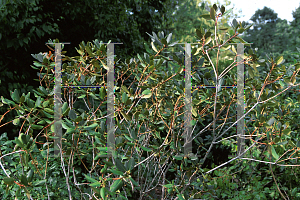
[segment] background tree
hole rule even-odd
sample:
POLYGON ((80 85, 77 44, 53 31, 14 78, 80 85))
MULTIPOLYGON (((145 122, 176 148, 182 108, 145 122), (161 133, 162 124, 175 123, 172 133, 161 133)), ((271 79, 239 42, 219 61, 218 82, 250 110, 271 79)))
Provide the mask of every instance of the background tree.
MULTIPOLYGON (((209 14, 210 8, 212 5, 210 1, 195 0, 191 1, 181 0, 176 2, 178 3, 175 10, 169 10, 168 16, 172 15, 172 24, 163 24, 164 28, 159 28, 167 33, 172 32, 173 34, 172 38, 180 43, 186 42, 193 43, 197 43, 197 38, 195 37, 196 29, 201 27, 205 30, 210 31, 214 30, 214 21, 208 21, 201 17, 200 16, 204 14, 209 14)), ((227 28, 231 27, 231 19, 239 18, 238 14, 232 13, 224 17, 218 19, 218 28, 227 28)), ((226 66, 232 62, 224 58, 231 52, 221 52, 221 58, 219 61, 220 65, 226 66)), ((228 39, 228 37, 224 31, 217 29, 218 32, 223 40, 228 39)), ((175 48, 170 50, 170 52, 174 52, 183 51, 175 44, 175 48)), ((224 6, 229 6, 232 1, 226 0, 224 6)), ((213 57, 213 63, 216 63, 216 57, 213 57)), ((217 50, 211 53, 216 55, 217 50)), ((182 48, 185 46, 181 44, 182 48)), ((241 13, 241 10, 238 11, 241 13)))
MULTIPOLYGON (((253 29, 249 29, 249 31, 241 37, 247 41, 253 41, 252 48, 258 48, 258 53, 261 55, 269 54, 271 52, 276 52, 277 56, 282 53, 290 47, 292 41, 287 37, 291 34, 291 29, 285 20, 278 18, 278 14, 271 9, 265 6, 263 9, 258 9, 255 13, 250 19, 253 23, 253 29)), ((250 23, 245 23, 248 24, 250 23)))

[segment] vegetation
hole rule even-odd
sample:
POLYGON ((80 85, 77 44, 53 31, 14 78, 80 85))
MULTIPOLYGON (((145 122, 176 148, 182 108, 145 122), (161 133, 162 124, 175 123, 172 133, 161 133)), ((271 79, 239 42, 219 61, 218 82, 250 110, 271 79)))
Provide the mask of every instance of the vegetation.
MULTIPOLYGON (((295 199, 300 197, 298 176, 299 170, 297 159, 300 145, 298 131, 300 97, 295 93, 287 93, 298 86, 300 63, 295 60, 286 64, 283 55, 276 56, 267 53, 264 58, 255 50, 251 48, 241 56, 245 65, 245 97, 246 149, 244 155, 237 157, 236 133, 232 127, 236 124, 235 90, 198 88, 191 89, 192 99, 192 128, 193 146, 192 153, 187 157, 183 154, 184 136, 184 68, 185 70, 183 47, 172 41, 172 33, 165 36, 164 32, 151 33, 151 48, 145 43, 146 52, 134 58, 123 60, 115 59, 115 108, 117 128, 115 132, 116 156, 105 158, 107 135, 105 126, 107 115, 107 101, 104 86, 107 69, 107 45, 95 40, 91 43, 81 42, 77 50, 78 56, 70 57, 63 51, 62 77, 63 85, 103 85, 103 88, 78 88, 63 89, 62 108, 63 145, 62 154, 67 157, 53 158, 55 128, 53 124, 54 95, 54 69, 55 63, 48 54, 36 54, 33 68, 38 71, 40 87, 33 89, 34 96, 14 90, 10 95, 12 100, 1 97, 2 105, 8 105, 9 110, 1 117, 1 121, 8 112, 15 112, 13 124, 18 128, 20 135, 11 141, 5 132, 0 139, 2 177, 0 191, 5 199, 50 199, 55 198, 86 199, 168 199, 295 199), (179 46, 182 52, 167 53, 166 50, 179 46), (127 77, 130 82, 129 86, 124 84, 127 77)), ((236 85, 236 72, 222 62, 218 62, 220 51, 227 52, 225 58, 233 67, 238 65, 235 45, 229 43, 247 43, 239 35, 250 30, 250 26, 233 20, 231 27, 219 28, 229 38, 224 40, 221 33, 217 32, 217 21, 230 13, 225 7, 213 5, 209 12, 201 15, 206 21, 216 21, 214 29, 196 28, 196 37, 201 41, 192 48, 192 70, 193 80, 196 84, 217 85, 221 83, 225 85, 236 85)), ((293 52, 296 57, 300 52, 293 52)))
MULTIPOLYGON (((45 44, 50 38, 59 38, 61 42, 71 42, 64 48, 71 55, 77 55, 76 47, 83 41, 91 41, 97 38, 105 42, 110 41, 124 44, 115 45, 115 54, 120 58, 130 58, 138 53, 143 51, 143 42, 149 42, 149 38, 146 32, 157 31, 156 26, 162 23, 168 23, 169 18, 167 15, 164 20, 160 17, 166 10, 175 6, 174 2, 168 1, 156 1, 158 0, 144 1, 137 0, 131 1, 119 1, 93 0, 86 1, 78 0, 47 1, 45 0, 7 0, 1 1, 0 24, 0 49, 4 51, 0 54, 0 87, 1 95, 5 98, 10 98, 10 93, 17 89, 22 93, 26 93, 30 92, 33 98, 33 93, 32 89, 39 87, 39 82, 33 80, 37 78, 37 72, 29 66, 32 65, 32 54, 51 51, 45 44), (133 13, 132 16, 129 11, 133 13)), ((9 124, 4 127, 0 127, 0 133, 8 132, 8 130, 14 130, 8 136, 11 140, 18 135, 18 131, 13 125, 9 124)), ((4 124, 10 121, 14 118, 14 113, 9 113, 3 120, 4 124)), ((8 107, 5 104, 0 110, 1 114, 5 113, 8 107)))

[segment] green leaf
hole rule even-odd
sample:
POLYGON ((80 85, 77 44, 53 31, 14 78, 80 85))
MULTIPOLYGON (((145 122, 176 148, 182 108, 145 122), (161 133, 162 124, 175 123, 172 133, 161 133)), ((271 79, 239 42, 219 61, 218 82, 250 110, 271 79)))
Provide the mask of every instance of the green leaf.
POLYGON ((248 26, 245 28, 245 31, 252 27, 254 25, 252 24, 248 26))
POLYGON ((279 81, 279 85, 280 83, 281 87, 284 87, 285 85, 280 79, 279 81))
POLYGON ((205 19, 210 20, 212 19, 212 17, 211 19, 210 14, 203 14, 205 15, 201 15, 199 16, 205 19))
POLYGON ((173 188, 173 184, 167 184, 162 186, 165 186, 163 187, 169 188, 173 188))
POLYGON ((236 19, 233 19, 232 23, 235 28, 236 28, 238 24, 236 19))
POLYGON ((34 170, 32 169, 30 169, 27 175, 27 178, 28 182, 31 182, 34 174, 34 170))
POLYGON ((92 93, 90 91, 88 94, 94 99, 98 100, 99 98, 92 93))
POLYGON ((82 121, 82 117, 80 116, 76 118, 75 121, 75 122, 79 122, 82 121))
POLYGON ((211 37, 207 37, 209 38, 206 38, 205 43, 205 45, 209 44, 211 42, 212 38, 211 37))
POLYGON ((169 44, 172 38, 172 33, 170 33, 167 38, 167 43, 169 44))
POLYGON ((32 184, 35 186, 39 186, 42 185, 46 183, 46 180, 38 180, 40 181, 36 181, 32 184))
POLYGON ((128 99, 128 97, 126 93, 124 92, 123 91, 122 99, 122 103, 126 103, 128 99))
POLYGON ((127 170, 132 170, 133 169, 135 165, 135 161, 133 157, 128 161, 127 170))
POLYGON ((167 44, 168 44, 166 39, 164 38, 162 38, 161 41, 163 44, 167 46, 167 44))
POLYGON ((84 175, 85 177, 89 182, 94 183, 98 182, 98 181, 92 178, 85 174, 84 175))
POLYGON ((18 118, 16 119, 14 119, 13 122, 14 125, 18 125, 20 121, 20 119, 18 118))
MULTIPOLYGON (((51 100, 48 100, 43 102, 43 107, 47 107, 49 105, 50 101, 51 100)), ((67 103, 66 101, 65 103, 67 103)))
POLYGON ((100 190, 100 194, 101 198, 105 200, 106 198, 105 194, 106 192, 106 188, 104 187, 103 186, 100 190))
POLYGON ((251 78, 254 78, 254 74, 251 68, 248 68, 249 74, 251 78))
POLYGON ((135 186, 139 186, 139 185, 133 178, 129 177, 129 178, 135 186))
POLYGON ((153 42, 151 42, 152 49, 156 52, 158 53, 158 52, 153 42))
POLYGON ((143 150, 149 152, 153 150, 142 146, 140 146, 143 150))
POLYGON ((15 142, 19 147, 24 148, 24 144, 17 138, 16 137, 15 142))
POLYGON ((244 28, 239 28, 238 31, 238 33, 242 34, 245 30, 244 28))
POLYGON ((275 149, 274 146, 271 146, 272 151, 272 155, 275 159, 276 161, 279 157, 278 154, 277 154, 275 149))
MULTIPOLYGON (((84 94, 78 97, 80 99, 81 98, 85 98, 86 96, 86 94, 84 94)), ((65 103, 67 103, 66 101, 65 103)))
POLYGON ((133 140, 134 142, 134 139, 126 135, 124 135, 126 139, 127 139, 132 142, 133 140))
POLYGON ((73 120, 75 120, 77 116, 74 110, 73 109, 69 111, 69 115, 68 116, 73 120))
POLYGON ((275 120, 275 118, 273 117, 266 123, 271 126, 274 122, 275 120))
POLYGON ((183 158, 183 156, 180 156, 178 155, 173 157, 177 160, 182 160, 183 158))
POLYGON ((126 170, 125 166, 123 165, 119 158, 116 158, 115 161, 117 169, 123 172, 123 174, 126 170))
POLYGON ((34 105, 35 108, 40 106, 41 104, 41 97, 39 95, 35 103, 35 107, 34 105))
POLYGON ((300 63, 296 63, 295 66, 295 71, 298 71, 300 68, 300 63))
POLYGON ((45 88, 41 86, 39 86, 40 91, 46 95, 50 95, 49 94, 45 88))
POLYGON ((98 123, 93 123, 95 124, 92 124, 83 128, 86 130, 88 130, 95 129, 98 125, 98 123))
MULTIPOLYGON (((65 102, 62 107, 62 113, 63 113, 67 110, 68 106, 68 104, 69 103, 65 102)), ((45 107, 45 106, 44 105, 44 107, 45 107)))
POLYGON ((142 93, 142 95, 145 95, 141 98, 150 98, 152 94, 150 90, 148 88, 146 91, 145 89, 142 93))
POLYGON ((4 177, 3 179, 4 183, 8 185, 12 185, 14 182, 14 178, 10 177, 4 177))
MULTIPOLYGON (((68 135, 66 134, 71 134, 75 132, 75 128, 67 128, 67 130, 65 134, 68 135)), ((53 130, 53 132, 54 132, 54 131, 53 130)))
POLYGON ((102 88, 101 86, 100 90, 100 94, 99 94, 101 99, 103 100, 105 97, 106 95, 106 91, 103 86, 102 88))
POLYGON ((151 54, 152 54, 152 53, 147 44, 145 42, 144 44, 145 48, 148 53, 151 54))
POLYGON ((232 46, 232 50, 236 55, 237 53, 237 52, 233 44, 232 46))
POLYGON ((276 60, 276 64, 279 65, 281 64, 283 60, 283 56, 279 56, 276 60))
POLYGON ((114 174, 119 175, 123 175, 124 173, 118 170, 110 169, 108 170, 114 174))
POLYGON ((225 11, 225 8, 222 4, 221 11, 222 15, 223 15, 225 11))
POLYGON ((127 87, 123 85, 121 86, 122 90, 123 90, 127 93, 130 94, 130 93, 127 88, 127 87))
POLYGON ((214 20, 215 22, 215 16, 216 12, 214 8, 212 7, 211 6, 210 13, 210 18, 214 20))
POLYGON ((122 115, 127 121, 131 121, 131 118, 122 111, 120 111, 122 115))
POLYGON ((22 174, 20 178, 22 184, 25 184, 23 185, 28 186, 28 182, 26 176, 22 174))
POLYGON ((202 38, 203 36, 201 30, 197 29, 196 28, 196 33, 199 38, 202 38))
POLYGON ((219 8, 215 5, 217 4, 213 4, 213 7, 216 12, 218 9, 219 8))
POLYGON ((15 104, 13 101, 3 98, 3 96, 1 96, 2 102, 2 103, 14 106, 15 104))
POLYGON ((205 38, 209 38, 210 37, 212 33, 209 31, 207 31, 204 36, 205 38))
POLYGON ((277 143, 277 145, 283 145, 283 146, 288 143, 288 141, 284 141, 284 142, 277 143))
POLYGON ((102 185, 100 182, 94 182, 96 183, 91 183, 90 186, 93 187, 98 187, 102 185))
POLYGON ((42 130, 44 127, 45 126, 39 125, 31 125, 31 128, 37 130, 42 130))
POLYGON ((123 185, 123 180, 121 179, 117 179, 119 180, 115 180, 113 184, 111 185, 110 189, 112 193, 113 193, 120 189, 123 185))
POLYGON ((86 46, 85 48, 88 53, 90 57, 94 57, 95 56, 92 52, 92 51, 89 46, 86 46))
POLYGON ((138 53, 137 55, 141 63, 145 63, 144 62, 140 55, 138 53))
POLYGON ((194 107, 192 109, 192 113, 194 117, 197 117, 197 113, 194 107))
MULTIPOLYGON (((177 194, 177 196, 179 199, 180 200, 185 200, 183 196, 181 195, 183 194, 177 194)), ((176 189, 177 189, 177 188, 176 187, 176 189)))
POLYGON ((48 112, 46 113, 54 114, 54 113, 53 109, 48 108, 44 108, 44 111, 48 112))
POLYGON ((28 141, 27 142, 27 138, 25 134, 23 133, 21 133, 18 138, 20 142, 21 140, 22 144, 26 145, 28 141))
POLYGON ((12 94, 11 93, 11 97, 15 102, 19 103, 20 97, 19 93, 17 89, 16 88, 12 94))
POLYGON ((223 14, 222 17, 224 17, 228 15, 233 9, 232 7, 231 9, 230 9, 223 14))
POLYGON ((131 138, 132 137, 135 141, 137 138, 137 136, 135 130, 134 130, 130 131, 131 138))
POLYGON ((22 103, 25 101, 25 96, 22 95, 20 98, 19 102, 22 103))
POLYGON ((288 128, 284 130, 283 131, 284 136, 285 135, 289 135, 291 131, 292 130, 288 128))

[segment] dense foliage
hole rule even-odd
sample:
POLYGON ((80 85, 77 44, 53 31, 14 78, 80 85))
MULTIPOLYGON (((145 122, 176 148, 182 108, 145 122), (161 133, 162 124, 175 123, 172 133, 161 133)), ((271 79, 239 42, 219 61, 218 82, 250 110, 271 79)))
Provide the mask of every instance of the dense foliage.
MULTIPOLYGON (((6 133, 1 135, 1 163, 3 178, 0 189, 4 198, 34 199, 53 198, 86 199, 90 197, 94 199, 159 199, 163 197, 170 199, 192 199, 196 198, 209 199, 264 199, 299 198, 298 179, 299 170, 297 159, 300 146, 298 132, 299 95, 288 91, 298 87, 300 64, 296 60, 292 63, 286 63, 283 56, 266 55, 264 60, 257 51, 251 49, 242 55, 245 65, 245 96, 246 150, 243 157, 236 157, 236 133, 232 128, 236 123, 235 90, 192 88, 192 96, 193 154, 186 158, 183 154, 184 136, 183 132, 184 116, 184 53, 178 52, 169 55, 165 50, 179 45, 172 41, 172 34, 166 35, 161 31, 157 35, 153 32, 151 36, 151 49, 145 44, 146 52, 133 59, 115 60, 115 99, 117 128, 115 133, 117 157, 103 159, 99 156, 105 155, 107 135, 105 126, 106 120, 106 89, 102 88, 63 89, 64 96, 62 100, 63 148, 62 153, 70 158, 55 158, 50 156, 53 152, 53 108, 54 62, 48 55, 38 54, 34 56, 38 61, 34 61, 34 69, 38 70, 41 85, 33 90, 34 97, 16 90, 11 95, 11 100, 2 97, 2 103, 9 106, 16 114, 13 123, 20 131, 19 137, 9 141, 6 133), (130 87, 123 85, 123 80, 130 77, 132 81, 130 87), (213 152, 214 145, 218 147, 219 152, 213 152), (229 149, 229 153, 224 152, 229 149)), ((196 29, 196 35, 200 41, 192 50, 192 70, 193 80, 198 84, 216 85, 221 82, 225 85, 236 85, 236 73, 233 69, 226 73, 221 73, 229 66, 211 60, 220 51, 231 51, 225 56, 237 66, 237 54, 235 46, 229 43, 246 42, 238 36, 251 28, 244 23, 239 23, 234 19, 230 28, 222 27, 229 39, 225 41, 216 31, 217 27, 211 30, 201 27, 196 29)), ((68 57, 63 50, 63 63, 62 68, 64 85, 103 85, 107 73, 106 54, 107 45, 94 39, 93 43, 81 42, 77 51, 80 56, 68 57)), ((216 21, 230 12, 221 7, 214 5, 207 14, 201 16, 208 21, 216 21)))
MULTIPOLYGON (((69 42, 72 44, 66 45, 65 50, 72 55, 78 54, 75 48, 81 41, 91 41, 97 38, 105 42, 110 41, 124 44, 115 45, 115 53, 118 57, 129 58, 138 53, 143 51, 143 42, 150 42, 146 32, 157 31, 157 26, 162 23, 167 23, 172 19, 167 16, 163 20, 160 16, 168 9, 172 9, 175 5, 173 1, 160 1, 156 0, 142 1, 138 0, 118 1, 94 0, 85 1, 79 0, 45 1, 47 0, 6 0, 1 2, 0 23, 0 47, 1 51, 0 60, 0 87, 1 95, 6 98, 10 98, 10 93, 17 89, 22 93, 33 92, 32 89, 38 87, 39 83, 34 80, 37 72, 30 67, 32 60, 31 54, 35 54, 41 52, 48 52, 50 49, 44 44, 51 38, 59 38, 61 42, 69 42)), ((13 133, 17 133, 17 130, 10 124, 6 127, 0 127, 0 134, 8 130, 14 129, 13 133)), ((9 113, 3 121, 8 122, 13 119, 13 114, 9 113)), ((8 107, 5 104, 0 110, 3 114, 8 107)), ((12 139, 18 134, 9 134, 9 138, 12 139)))

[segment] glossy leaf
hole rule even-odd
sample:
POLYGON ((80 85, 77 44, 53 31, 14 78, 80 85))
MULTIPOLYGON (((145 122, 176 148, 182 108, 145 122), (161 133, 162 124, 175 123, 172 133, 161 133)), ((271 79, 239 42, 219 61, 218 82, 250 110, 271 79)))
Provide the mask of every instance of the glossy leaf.
POLYGON ((84 127, 85 130, 89 130, 94 129, 98 126, 98 123, 94 123, 88 126, 84 127))
POLYGON ((111 169, 109 169, 109 171, 116 175, 123 175, 124 173, 122 171, 111 169))
POLYGON ((238 24, 236 19, 233 19, 232 23, 235 28, 236 28, 238 24))
POLYGON ((124 92, 123 91, 122 98, 122 103, 126 103, 128 99, 128 97, 126 93, 124 92))
POLYGON ((150 98, 152 94, 150 90, 148 89, 144 91, 143 90, 142 95, 145 95, 141 98, 150 98))
POLYGON ((125 166, 123 165, 121 161, 117 158, 116 157, 115 161, 117 169, 123 172, 127 171, 126 170, 125 166))
POLYGON ((20 97, 19 93, 17 89, 15 89, 13 93, 11 95, 12 99, 16 102, 19 103, 20 97))
POLYGON ((172 38, 172 33, 170 33, 167 38, 167 43, 169 44, 172 38))
POLYGON ((122 111, 120 111, 122 115, 127 121, 131 121, 131 118, 126 114, 122 111))
POLYGON ((222 4, 221 11, 222 15, 223 15, 225 11, 225 8, 222 4))
POLYGON ((232 7, 231 9, 227 10, 222 16, 224 17, 228 15, 233 9, 232 7))
POLYGON ((283 60, 283 56, 281 56, 276 59, 276 64, 279 65, 281 64, 283 60))
POLYGON ((115 180, 114 182, 110 187, 111 192, 113 193, 120 189, 123 185, 123 180, 121 179, 117 179, 119 180, 115 180))
POLYGON ((149 152, 153 150, 142 146, 140 147, 145 151, 149 152))
POLYGON ((85 177, 89 182, 94 183, 98 182, 98 181, 85 174, 84 175, 85 177))
POLYGON ((152 49, 156 52, 158 52, 153 42, 151 42, 152 49))
POLYGON ((238 30, 238 34, 239 32, 240 34, 244 32, 246 30, 243 28, 239 28, 238 30))
POLYGON ((14 182, 14 178, 10 177, 4 177, 3 179, 4 183, 8 185, 12 185, 14 182))
POLYGON ((271 146, 272 152, 272 156, 276 159, 274 160, 278 160, 279 157, 278 154, 277 154, 275 149, 274 146, 271 146))
POLYGON ((74 109, 70 110, 68 115, 70 118, 70 119, 74 120, 78 117, 77 116, 74 110, 72 110, 74 109))
POLYGON ((135 162, 134 158, 133 157, 128 161, 127 170, 132 170, 134 168, 135 162))
POLYGON ((28 182, 26 176, 25 176, 22 174, 20 178, 22 184, 25 184, 23 185, 28 186, 28 182))

